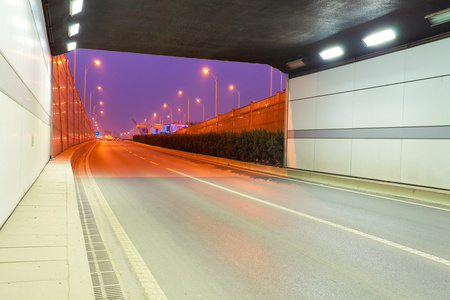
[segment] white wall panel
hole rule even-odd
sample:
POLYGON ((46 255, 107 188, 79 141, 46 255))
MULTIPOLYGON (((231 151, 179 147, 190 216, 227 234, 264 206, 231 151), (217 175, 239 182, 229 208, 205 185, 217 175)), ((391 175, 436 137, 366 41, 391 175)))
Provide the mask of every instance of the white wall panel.
POLYGON ((362 89, 398 83, 404 82, 405 56, 405 51, 400 51, 388 55, 365 60, 355 63, 355 89, 362 89))
POLYGON ((0 5, 0 167, 0 226, 1 226, 44 167, 50 156, 51 92, 51 80, 50 55, 48 43, 44 49, 41 44, 48 42, 42 37, 45 32, 45 25, 42 13, 41 2, 37 0, 33 0, 33 12, 31 2, 24 0, 1 0, 0 5), (37 19, 33 18, 36 13, 37 19))
MULTIPOLYGON (((290 125, 288 156, 293 166, 303 169, 433 187, 450 189, 450 139, 431 139, 429 126, 450 126, 450 37, 441 40, 404 50, 290 80, 289 87, 292 91, 288 113, 292 119, 290 125), (336 132, 341 139, 326 139, 332 132, 336 132), (306 85, 310 81, 309 89, 304 89, 296 84, 306 85), (418 127, 401 131, 400 127, 418 127), (339 131, 327 131, 326 129, 344 129, 339 131), (374 130, 365 130, 368 128, 378 128, 374 130)), ((443 134, 446 128, 439 128, 443 134)))
POLYGON ((355 86, 354 84, 355 74, 355 64, 351 64, 336 68, 331 69, 317 73, 318 74, 317 81, 317 95, 324 95, 345 92, 349 91, 353 91, 355 86))
POLYGON ((450 74, 450 57, 449 53, 450 45, 450 38, 445 39, 423 45, 406 50, 406 55, 405 78, 406 81, 419 80, 432 77, 448 75, 450 74))
POLYGON ((21 119, 20 106, 10 100, 7 96, 0 92, 0 178, 0 225, 7 218, 14 208, 17 200, 21 198, 20 190, 21 152, 21 119), (12 201, 14 198, 16 201, 12 201))
POLYGON ((353 127, 356 128, 381 127, 397 127, 403 125, 403 102, 404 84, 398 84, 396 85, 384 86, 382 87, 355 91, 354 96, 353 127))
POLYGON ((408 83, 405 86, 404 113, 404 126, 421 126, 444 125, 450 125, 450 76, 442 77, 431 79, 408 83))
POLYGON ((299 77, 290 80, 289 91, 289 99, 301 99, 306 98, 313 97, 317 95, 317 79, 318 73, 308 75, 299 77))
POLYGON ((330 173, 340 174, 345 175, 351 175, 351 145, 352 141, 345 139, 315 139, 315 171, 330 173))
MULTIPOLYGON (((292 142, 296 151, 295 160, 293 163, 297 168, 305 170, 310 170, 312 171, 316 169, 314 164, 315 160, 315 139, 292 139, 292 142)), ((288 166, 292 168, 294 166, 288 166)))
POLYGON ((316 114, 316 128, 321 129, 343 128, 347 128, 352 127, 353 111, 353 91, 348 93, 343 93, 330 96, 317 97, 316 114))
POLYGON ((399 182, 401 181, 401 158, 402 142, 401 140, 369 139, 352 140, 352 176, 377 179, 381 180, 399 182))
POLYGON ((402 182, 424 186, 430 186, 450 189, 450 140, 403 140, 402 163, 402 182))
POLYGON ((294 129, 314 129, 316 126, 316 99, 314 98, 304 100, 300 100, 291 102, 292 116, 292 124, 294 129))

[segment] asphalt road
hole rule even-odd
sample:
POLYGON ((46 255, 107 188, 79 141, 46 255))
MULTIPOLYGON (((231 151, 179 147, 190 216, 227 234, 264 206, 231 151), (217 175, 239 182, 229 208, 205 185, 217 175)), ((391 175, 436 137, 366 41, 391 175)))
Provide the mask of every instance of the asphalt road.
POLYGON ((450 299, 450 209, 402 199, 373 196, 340 189, 187 159, 153 150, 145 146, 127 142, 99 142, 87 157, 87 163, 101 192, 164 293, 170 299, 450 299))

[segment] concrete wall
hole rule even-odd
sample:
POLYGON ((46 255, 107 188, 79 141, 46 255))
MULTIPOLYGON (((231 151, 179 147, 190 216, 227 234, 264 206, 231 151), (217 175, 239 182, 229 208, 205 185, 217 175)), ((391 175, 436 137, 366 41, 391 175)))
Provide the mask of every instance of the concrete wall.
POLYGON ((446 189, 450 188, 450 38, 419 46, 289 80, 287 162, 287 166, 292 168, 409 184, 446 189))
POLYGON ((0 0, 0 7, 0 227, 35 180, 49 159, 50 155, 51 131, 51 57, 45 30, 45 24, 40 0, 0 0))

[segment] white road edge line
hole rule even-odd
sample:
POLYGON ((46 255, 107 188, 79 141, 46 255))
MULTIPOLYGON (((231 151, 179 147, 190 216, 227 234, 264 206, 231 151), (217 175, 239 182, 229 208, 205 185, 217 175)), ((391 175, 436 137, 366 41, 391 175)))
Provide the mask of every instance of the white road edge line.
POLYGON ((450 267, 450 261, 415 249, 393 242, 344 226, 319 218, 290 209, 255 197, 236 191, 227 188, 177 171, 169 168, 166 169, 178 174, 209 185, 223 190, 246 198, 265 205, 287 212, 333 227, 363 237, 401 250, 430 260, 436 262, 443 264, 450 267))
MULTIPOLYGON (((309 181, 302 179, 287 177, 278 176, 273 174, 244 168, 245 167, 238 167, 214 162, 206 159, 194 158, 194 160, 198 160, 206 162, 210 164, 224 166, 235 169, 247 172, 269 176, 275 178, 312 185, 346 192, 368 196, 402 203, 430 208, 438 210, 446 211, 450 211, 450 209, 441 207, 434 206, 417 202, 412 202, 415 200, 411 198, 411 201, 397 199, 390 197, 381 195, 374 193, 363 192, 345 188, 343 188, 323 183, 317 183, 309 181)), ((191 159, 187 156, 177 155, 186 159, 191 159)))
POLYGON ((148 299, 159 299, 166 300, 167 298, 151 272, 137 250, 110 207, 96 183, 89 166, 89 158, 93 148, 92 147, 86 157, 86 171, 93 189, 110 224, 112 229, 114 232, 139 280, 145 292, 148 299))

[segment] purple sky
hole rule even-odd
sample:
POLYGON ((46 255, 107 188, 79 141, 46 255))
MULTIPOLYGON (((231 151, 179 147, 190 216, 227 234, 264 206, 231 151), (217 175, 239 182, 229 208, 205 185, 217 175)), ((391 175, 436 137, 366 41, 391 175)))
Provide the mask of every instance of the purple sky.
MULTIPOLYGON (((132 118, 138 122, 159 123, 159 118, 153 118, 153 113, 160 115, 164 123, 168 123, 167 116, 171 111, 162 107, 165 102, 173 109, 173 121, 183 121, 183 114, 176 110, 180 108, 185 111, 187 120, 187 97, 178 94, 179 89, 190 97, 190 121, 202 121, 203 115, 203 106, 195 101, 199 97, 205 104, 205 119, 214 117, 214 103, 215 83, 212 75, 203 73, 204 67, 208 68, 217 76, 218 86, 218 114, 222 114, 238 107, 238 96, 236 92, 229 90, 230 84, 235 85, 241 95, 241 107, 270 96, 270 66, 266 65, 197 59, 172 57, 107 51, 77 49, 76 84, 82 99, 84 84, 84 68, 98 58, 101 62, 100 66, 92 65, 87 72, 86 94, 87 106, 89 106, 89 94, 98 85, 102 86, 102 91, 93 91, 92 96, 92 107, 100 101, 104 101, 103 109, 104 114, 97 117, 101 132, 108 130, 118 133, 122 133, 130 130, 135 127, 132 118)), ((273 69, 273 95, 280 89, 280 70, 273 69)), ((67 54, 69 61, 69 65, 73 74, 73 52, 67 54)), ((285 77, 283 73, 283 90, 285 87, 285 77)), ((99 110, 100 106, 96 106, 96 114, 99 110)))

